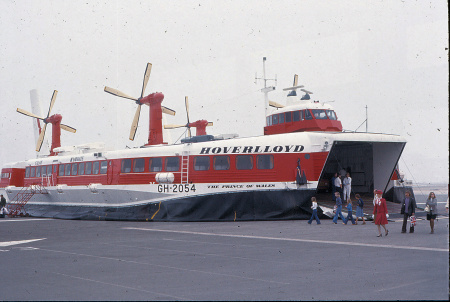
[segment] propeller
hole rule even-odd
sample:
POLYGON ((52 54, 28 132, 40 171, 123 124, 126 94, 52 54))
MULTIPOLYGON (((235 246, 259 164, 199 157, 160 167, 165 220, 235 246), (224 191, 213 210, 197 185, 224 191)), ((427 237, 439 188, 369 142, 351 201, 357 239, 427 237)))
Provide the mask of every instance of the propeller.
MULTIPOLYGON (((43 127, 39 135, 36 147, 36 151, 39 152, 41 148, 44 139, 47 123, 52 122, 51 117, 53 117, 57 115, 51 116, 50 115, 55 102, 58 91, 54 90, 51 100, 47 116, 48 117, 44 118, 29 112, 23 109, 19 108, 17 108, 17 112, 43 121, 44 123, 43 127)), ((76 129, 66 125, 62 124, 60 124, 60 128, 66 131, 74 133, 76 132, 76 129)), ((58 121, 60 121, 61 117, 59 115, 58 121)))
POLYGON ((201 126, 205 127, 208 126, 213 126, 213 122, 208 122, 207 121, 206 126, 202 126, 205 124, 203 120, 199 120, 193 123, 190 122, 189 115, 189 107, 188 96, 185 96, 185 103, 187 120, 187 124, 183 125, 173 124, 164 125, 164 129, 173 129, 178 128, 187 127, 189 135, 190 138, 191 136, 191 132, 190 128, 193 127, 201 127, 201 126))
POLYGON ((291 90, 295 90, 294 91, 299 88, 303 88, 305 86, 301 85, 298 85, 298 76, 296 73, 294 76, 293 86, 292 87, 284 88, 283 91, 291 90))
MULTIPOLYGON (((152 68, 152 64, 148 63, 144 74, 143 83, 140 98, 135 98, 130 96, 116 89, 105 86, 104 91, 113 95, 135 101, 138 106, 135 113, 131 127, 130 132, 129 139, 134 140, 136 132, 138 126, 142 103, 141 100, 144 96, 145 90, 147 86, 152 68)), ((161 106, 162 112, 166 114, 175 115, 175 111, 166 107, 161 106)))
POLYGON ((285 107, 285 106, 276 102, 272 101, 269 100, 269 105, 276 108, 281 108, 285 107))

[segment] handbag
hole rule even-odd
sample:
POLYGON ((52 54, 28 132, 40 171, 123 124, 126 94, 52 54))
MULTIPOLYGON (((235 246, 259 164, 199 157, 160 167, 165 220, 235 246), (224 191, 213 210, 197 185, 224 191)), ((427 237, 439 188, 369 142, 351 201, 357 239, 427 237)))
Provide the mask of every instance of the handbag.
POLYGON ((430 212, 430 208, 429 205, 425 205, 427 206, 424 208, 424 211, 429 213, 430 212))
POLYGON ((415 216, 411 216, 410 219, 410 226, 413 227, 416 225, 416 217, 415 216))

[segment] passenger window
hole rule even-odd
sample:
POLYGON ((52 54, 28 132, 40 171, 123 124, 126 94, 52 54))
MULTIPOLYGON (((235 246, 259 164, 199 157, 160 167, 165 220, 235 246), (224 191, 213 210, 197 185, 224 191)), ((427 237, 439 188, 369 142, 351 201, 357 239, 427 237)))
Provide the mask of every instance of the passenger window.
POLYGON ((71 175, 75 176, 76 174, 77 176, 78 164, 79 163, 73 163, 72 166, 72 170, 71 175))
POLYGON ((25 176, 26 178, 30 177, 30 167, 26 167, 25 176))
POLYGON ((121 163, 121 172, 123 173, 127 173, 131 172, 131 159, 123 159, 121 163))
POLYGON ((209 170, 210 164, 210 158, 207 156, 203 156, 199 157, 195 157, 194 160, 194 170, 198 171, 202 171, 209 170))
POLYGON ((296 121, 300 121, 300 111, 294 111, 293 114, 293 120, 296 121))
POLYGON ((78 172, 79 175, 84 175, 84 169, 85 163, 79 163, 78 172))
POLYGON ((53 173, 56 174, 57 174, 58 169, 57 165, 54 165, 53 168, 53 173))
POLYGON ((304 119, 307 120, 311 120, 312 118, 312 116, 309 110, 307 109, 308 110, 304 110, 304 119))
POLYGON ((257 168, 260 169, 273 169, 274 165, 273 160, 273 155, 258 155, 257 158, 257 168))
POLYGON ((35 167, 33 167, 31 168, 30 177, 35 177, 35 167))
POLYGON ((162 171, 162 158, 150 158, 149 163, 149 167, 150 172, 158 172, 162 171))
POLYGON ((40 177, 40 175, 41 167, 39 166, 37 168, 36 166, 36 171, 35 174, 36 172, 36 177, 40 177))
POLYGON ((61 164, 59 166, 59 176, 64 176, 64 166, 65 165, 61 164))
POLYGON ((93 169, 92 174, 98 174, 99 172, 99 162, 95 161, 97 162, 93 162, 93 169))
POLYGON ((272 117, 272 121, 273 125, 277 125, 278 123, 278 115, 273 115, 272 117))
POLYGON ((143 158, 133 159, 133 172, 144 172, 145 168, 145 159, 143 158))
POLYGON ((65 164, 65 174, 63 175, 67 176, 70 176, 71 168, 71 164, 65 164))
POLYGON ((315 119, 327 119, 327 116, 325 111, 320 109, 312 109, 312 113, 313 113, 315 119))
POLYGON ((108 162, 106 161, 101 161, 100 170, 100 174, 106 174, 107 172, 108 162))
POLYGON ((285 115, 285 121, 286 123, 290 123, 292 120, 292 113, 290 112, 286 112, 285 115))
POLYGON ((279 124, 285 123, 284 122, 284 113, 282 113, 278 115, 279 117, 279 124))
POLYGON ((179 171, 179 158, 177 157, 167 157, 165 163, 166 165, 165 170, 169 172, 172 171, 179 171))
POLYGON ((213 164, 214 170, 229 170, 230 166, 230 160, 229 156, 214 156, 213 160, 213 164))
POLYGON ((47 176, 50 176, 52 173, 52 166, 50 165, 51 166, 47 166, 47 176))
POLYGON ((92 162, 87 162, 86 165, 85 169, 85 173, 86 175, 90 175, 92 172, 92 162))
POLYGON ((239 170, 249 170, 253 169, 253 156, 251 155, 240 155, 236 156, 236 169, 239 170))

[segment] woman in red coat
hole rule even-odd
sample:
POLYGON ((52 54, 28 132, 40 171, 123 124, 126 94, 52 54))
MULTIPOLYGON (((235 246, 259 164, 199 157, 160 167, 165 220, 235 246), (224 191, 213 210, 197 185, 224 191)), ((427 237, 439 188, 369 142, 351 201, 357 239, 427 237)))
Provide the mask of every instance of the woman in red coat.
POLYGON ((386 237, 388 235, 388 231, 385 225, 388 224, 387 217, 388 219, 388 213, 386 204, 386 200, 382 197, 382 191, 380 190, 376 190, 376 197, 374 209, 373 214, 376 215, 375 222, 377 226, 379 235, 376 237, 382 237, 381 229, 380 225, 384 228, 386 237))

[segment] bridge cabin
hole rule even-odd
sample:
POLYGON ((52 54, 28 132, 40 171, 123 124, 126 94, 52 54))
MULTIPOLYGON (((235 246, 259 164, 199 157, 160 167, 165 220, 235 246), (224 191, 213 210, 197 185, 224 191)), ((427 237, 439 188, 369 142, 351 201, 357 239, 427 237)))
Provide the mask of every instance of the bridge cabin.
POLYGON ((280 107, 274 112, 266 117, 266 127, 264 127, 264 134, 269 135, 285 133, 309 131, 319 131, 342 132, 342 125, 333 109, 330 105, 310 100, 309 93, 300 98, 296 95, 295 91, 291 91, 287 98, 287 106, 280 107))

